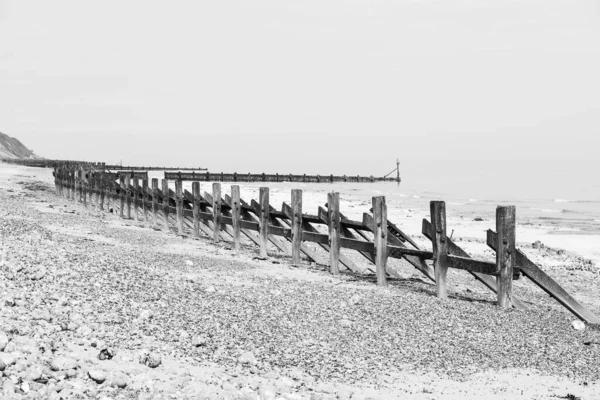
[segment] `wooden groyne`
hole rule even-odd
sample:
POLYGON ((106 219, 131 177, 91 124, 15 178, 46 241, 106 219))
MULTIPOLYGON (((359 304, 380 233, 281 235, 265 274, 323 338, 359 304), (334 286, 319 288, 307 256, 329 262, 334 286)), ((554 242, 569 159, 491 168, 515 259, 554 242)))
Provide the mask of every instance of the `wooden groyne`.
POLYGON ((266 257, 273 246, 289 256, 293 265, 300 265, 303 256, 312 261, 326 264, 331 274, 339 274, 343 267, 357 274, 373 274, 378 286, 386 286, 391 273, 387 259, 404 259, 428 279, 435 283, 438 298, 448 298, 448 269, 459 269, 469 273, 496 294, 498 305, 502 308, 528 309, 527 304, 513 294, 512 281, 524 275, 579 318, 589 323, 600 323, 600 319, 578 302, 516 247, 516 210, 514 206, 497 206, 495 231, 488 230, 487 243, 496 253, 496 262, 491 262, 474 259, 448 237, 445 202, 433 200, 430 204, 430 220, 423 219, 422 233, 432 241, 432 251, 420 249, 414 240, 388 219, 385 196, 372 197, 372 209, 363 214, 362 220, 352 220, 345 217, 339 206, 339 193, 328 193, 326 207, 319 207, 315 215, 303 211, 302 190, 292 189, 289 204, 283 203, 280 211, 271 206, 268 187, 261 187, 259 198, 248 203, 241 199, 240 185, 231 185, 231 195, 222 194, 220 182, 211 184, 211 192, 201 192, 201 180, 192 181, 192 192, 183 189, 183 179, 175 180, 175 191, 170 189, 169 179, 153 179, 149 181, 147 175, 129 172, 118 175, 90 170, 80 170, 57 169, 54 173, 57 194, 82 203, 86 206, 117 212, 121 217, 145 222, 168 231, 175 229, 179 235, 200 238, 203 234, 215 242, 224 241, 231 242, 235 251, 240 251, 242 235, 258 247, 260 257, 266 257), (355 252, 366 260, 369 266, 364 271, 350 258, 341 253, 341 249, 355 252), (324 260, 308 243, 313 243, 328 253, 328 260, 324 260))
POLYGON ((288 174, 269 174, 263 173, 259 174, 225 173, 213 173, 207 172, 203 173, 189 172, 180 172, 165 172, 164 177, 169 180, 192 181, 219 182, 299 182, 322 183, 348 182, 361 183, 384 182, 399 182, 399 178, 376 177, 372 176, 367 177, 363 176, 333 175, 308 175, 304 174, 300 175, 288 174))

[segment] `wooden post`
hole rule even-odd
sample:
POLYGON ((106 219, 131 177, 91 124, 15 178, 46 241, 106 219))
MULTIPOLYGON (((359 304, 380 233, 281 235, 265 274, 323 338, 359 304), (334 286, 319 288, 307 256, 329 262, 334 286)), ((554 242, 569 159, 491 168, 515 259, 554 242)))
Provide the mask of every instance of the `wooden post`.
POLYGON ((153 227, 157 228, 158 224, 158 178, 153 178, 152 181, 152 203, 153 223, 153 227))
MULTIPOLYGON (((269 187, 261 187, 259 190, 259 202, 260 206, 259 227, 259 236, 260 250, 259 255, 264 258, 268 257, 267 245, 268 243, 268 233, 269 211, 269 187)), ((264 173, 263 176, 264 179, 264 173)))
POLYGON ((301 265, 301 255, 302 233, 302 190, 294 189, 291 192, 292 221, 292 265, 299 266, 301 265))
POLYGON ((200 218, 199 220, 200 204, 201 199, 200 196, 200 182, 193 182, 192 185, 193 205, 192 203, 193 209, 193 234, 195 238, 200 238, 200 218))
POLYGON ((437 292, 437 296, 443 299, 447 299, 447 294, 448 246, 446 234, 446 217, 445 202, 441 201, 431 201, 430 204, 431 222, 434 235, 432 242, 434 262, 434 267, 437 292))
POLYGON ((119 213, 121 218, 125 217, 124 211, 125 205, 125 178, 124 174, 120 174, 119 176, 120 188, 120 211, 119 213))
POLYGON ((98 206, 100 210, 104 210, 104 206, 105 190, 104 186, 105 182, 104 173, 100 173, 97 178, 98 200, 98 206))
POLYGON ((374 227, 373 225, 374 244, 377 284, 379 286, 387 286, 386 267, 388 255, 387 245, 388 241, 387 216, 387 211, 386 200, 384 196, 377 196, 372 198, 373 220, 374 227))
POLYGON ((220 226, 221 204, 221 187, 220 183, 215 182, 212 186, 212 190, 213 204, 212 203, 213 221, 214 226, 213 233, 213 237, 214 243, 219 243, 220 230, 221 230, 220 226))
POLYGON ((235 252, 239 252, 240 248, 241 217, 241 208, 240 189, 240 185, 231 185, 231 207, 233 227, 234 249, 235 252))
POLYGON ((131 208, 132 192, 130 187, 131 185, 131 177, 130 173, 126 173, 128 174, 125 174, 125 182, 126 204, 126 215, 127 219, 131 219, 131 208))
POLYGON ((163 217, 164 229, 168 231, 169 231, 169 223, 168 219, 169 215, 169 191, 168 180, 166 179, 162 179, 162 191, 163 196, 162 201, 163 217))
POLYGON ((147 205, 148 197, 148 179, 143 177, 142 182, 142 194, 141 198, 143 203, 142 203, 144 218, 144 222, 148 222, 148 209, 147 205))
POLYGON ((339 275, 339 267, 340 241, 340 231, 341 219, 339 207, 339 192, 332 192, 328 194, 328 218, 329 240, 329 254, 330 272, 335 275, 339 275))
POLYGON ((81 198, 84 206, 87 207, 87 180, 85 171, 80 171, 81 173, 81 198))
POLYGON ((139 179, 136 175, 133 178, 133 193, 134 213, 134 218, 136 221, 140 220, 138 218, 139 206, 139 179))
POLYGON ((93 205, 94 185, 94 176, 90 169, 89 171, 88 169, 87 177, 88 177, 88 185, 89 199, 89 203, 91 207, 93 205))
POLYGON ((183 235, 183 195, 182 180, 176 180, 175 185, 176 191, 175 189, 176 195, 176 211, 177 229, 179 235, 183 235))
POLYGON ((59 185, 60 176, 60 172, 61 172, 59 168, 55 167, 54 170, 54 177, 55 189, 55 193, 57 196, 61 195, 60 184, 59 185))
POLYGON ((515 263, 516 249, 516 210, 514 206, 498 206, 496 213, 496 227, 498 240, 496 248, 497 282, 497 287, 498 305, 504 309, 510 308, 512 304, 512 291, 513 271, 515 263))

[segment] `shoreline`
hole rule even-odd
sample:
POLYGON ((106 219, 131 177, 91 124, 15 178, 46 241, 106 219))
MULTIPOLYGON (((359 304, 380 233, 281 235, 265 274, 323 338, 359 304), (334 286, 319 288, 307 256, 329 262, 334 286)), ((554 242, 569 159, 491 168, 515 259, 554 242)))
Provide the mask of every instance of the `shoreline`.
MULTIPOLYGON (((255 260, 256 248, 245 247, 241 255, 232 255, 227 242, 215 245, 206 240, 186 239, 119 217, 54 196, 51 171, 22 167, 10 170, 0 163, 0 185, 2 233, 2 296, 24 301, 22 305, 2 309, 2 328, 27 327, 10 336, 43 342, 47 337, 58 343, 56 353, 80 358, 75 377, 57 381, 66 390, 78 391, 78 385, 99 394, 140 398, 149 393, 158 396, 180 393, 181 398, 216 398, 227 393, 235 398, 273 388, 285 399, 338 398, 389 398, 447 399, 461 397, 516 398, 547 398, 572 394, 587 398, 600 389, 597 367, 598 345, 587 345, 583 342, 600 339, 595 331, 576 332, 569 326, 574 317, 558 309, 549 298, 517 280, 514 291, 525 294, 534 307, 530 312, 501 312, 476 285, 456 273, 449 276, 457 292, 445 303, 432 296, 432 285, 412 278, 415 272, 400 265, 401 279, 385 290, 346 274, 334 278, 317 267, 290 268, 290 259, 272 249, 268 261, 255 260), (94 367, 126 374, 129 383, 124 390, 98 385, 86 377, 94 367), (108 362, 95 359, 94 339, 109 343, 122 356, 108 362), (137 362, 137 355, 145 347, 161 354, 163 365, 154 370, 137 362), (55 320, 78 314, 76 330, 62 330, 55 320), (29 191, 20 183, 29 181, 46 183, 48 191, 29 191), (49 279, 29 280, 41 261, 49 279), (36 315, 48 310, 52 322, 37 322, 36 315), (204 344, 195 348, 191 342, 195 335, 203 335, 204 344), (240 358, 250 352, 257 362, 241 363, 240 358), (67 296, 67 306, 59 305, 53 296, 67 296), (22 262, 25 269, 13 273, 12 268, 22 262), (146 319, 141 315, 148 309, 154 317, 146 319), (511 338, 497 330, 505 327, 511 338), (498 350, 509 349, 506 356, 498 350)), ((598 274, 583 270, 573 277, 565 265, 577 267, 575 257, 546 248, 525 250, 538 263, 595 313, 600 311, 599 299, 593 297, 600 285, 598 274)), ((490 257, 477 224, 452 220, 448 227, 461 227, 459 243, 475 256, 490 257), (471 240, 471 231, 482 240, 471 240)), ((408 224, 421 219, 415 215, 396 222, 411 235, 415 232, 408 224)), ((49 356, 22 352, 37 365, 52 361, 49 356)), ((20 375, 12 364, 8 374, 20 375)))

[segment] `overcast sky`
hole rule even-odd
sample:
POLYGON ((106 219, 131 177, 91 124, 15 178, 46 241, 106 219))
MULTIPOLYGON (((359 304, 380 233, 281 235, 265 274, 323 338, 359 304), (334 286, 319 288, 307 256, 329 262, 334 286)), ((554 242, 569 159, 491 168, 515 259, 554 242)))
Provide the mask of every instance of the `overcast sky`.
POLYGON ((208 1, 102 0, 0 0, 0 131, 16 137, 44 157, 142 164, 198 165, 221 171, 284 172, 383 173, 393 168, 396 157, 413 164, 419 160, 542 159, 560 161, 580 159, 598 160, 600 125, 600 6, 599 0, 495 0, 410 1, 406 0, 239 0, 208 1))

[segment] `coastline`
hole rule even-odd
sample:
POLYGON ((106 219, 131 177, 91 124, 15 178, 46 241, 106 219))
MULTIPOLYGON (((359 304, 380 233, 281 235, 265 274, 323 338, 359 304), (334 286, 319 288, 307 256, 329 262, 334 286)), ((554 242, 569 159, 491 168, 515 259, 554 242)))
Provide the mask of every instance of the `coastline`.
MULTIPOLYGON (((51 339, 59 343, 57 352, 80 358, 74 382, 96 394, 123 395, 127 398, 167 395, 243 398, 259 392, 261 387, 276 388, 283 399, 340 398, 398 398, 445 398, 470 397, 505 398, 549 398, 556 395, 592 396, 598 389, 598 346, 583 343, 598 340, 596 331, 574 332, 569 324, 575 318, 523 281, 515 281, 515 292, 524 293, 534 306, 529 312, 499 312, 472 281, 451 273, 456 295, 443 304, 431 295, 431 285, 415 279, 415 272, 400 265, 401 281, 384 290, 345 274, 333 278, 317 267, 291 268, 289 258, 273 251, 268 261, 254 260, 256 249, 247 246, 241 255, 232 256, 228 242, 215 245, 206 240, 181 239, 174 234, 150 229, 145 225, 56 197, 53 192, 51 171, 0 164, 0 188, 3 243, 2 298, 23 299, 24 305, 2 309, 2 331, 25 326, 17 335, 40 341, 51 339), (123 391, 97 385, 86 377, 92 367, 125 373, 130 381, 123 391), (92 340, 102 340, 117 348, 120 357, 107 363, 93 358, 92 340), (145 347, 161 353, 164 365, 152 370, 137 363, 137 353, 145 347), (367 333, 384 336, 394 348, 386 348, 369 336, 358 335, 362 343, 347 339, 369 326, 380 327, 367 333), (55 319, 77 314, 83 322, 75 331, 58 329, 55 319), (38 261, 44 263, 48 279, 33 281, 21 275, 36 270, 38 261), (504 356, 488 346, 491 339, 510 350, 506 362, 499 364, 504 356), (300 343, 295 331, 322 333, 300 343), (205 334, 205 344, 195 348, 190 342, 195 334, 205 334), (53 322, 35 322, 42 309, 51 313, 53 322), (67 296, 67 306, 59 306, 50 293, 67 296), (240 363, 240 357, 251 351, 257 363, 240 363), (505 326, 512 337, 501 335, 499 321, 517 326, 505 326), (528 356, 543 347, 543 354, 529 363, 528 356), (27 190, 29 184, 48 187, 46 191, 27 190), (147 309, 155 314, 149 321, 139 317, 147 309), (88 336, 78 334, 81 325, 93 330, 88 336), (25 272, 10 269, 23 261, 25 272), (207 312, 207 318, 195 315, 199 308, 207 312), (210 314, 207 304, 221 312, 210 314), (411 316, 418 304, 421 315, 411 316), (545 357, 550 366, 543 371, 545 357), (352 305, 355 294, 361 300, 352 305)), ((528 248, 524 251, 595 313, 600 313, 599 298, 600 280, 594 266, 579 271, 577 255, 551 248, 528 248)), ((479 258, 493 256, 483 242, 486 229, 493 228, 493 221, 474 222, 450 214, 449 225, 461 246, 479 258)), ((425 245, 419 233, 422 213, 408 211, 391 220, 425 245)), ((550 243, 552 234, 542 235, 552 227, 517 226, 518 242, 525 244, 538 240, 550 243)), ((306 193, 306 212, 313 213, 326 197, 324 192, 306 193)), ((365 211, 367 201, 342 203, 342 212, 365 211)), ((31 353, 23 358, 42 365, 50 357, 31 353)), ((56 382, 66 390, 79 390, 68 379, 56 382)), ((243 192, 247 200, 256 196, 243 192)))

